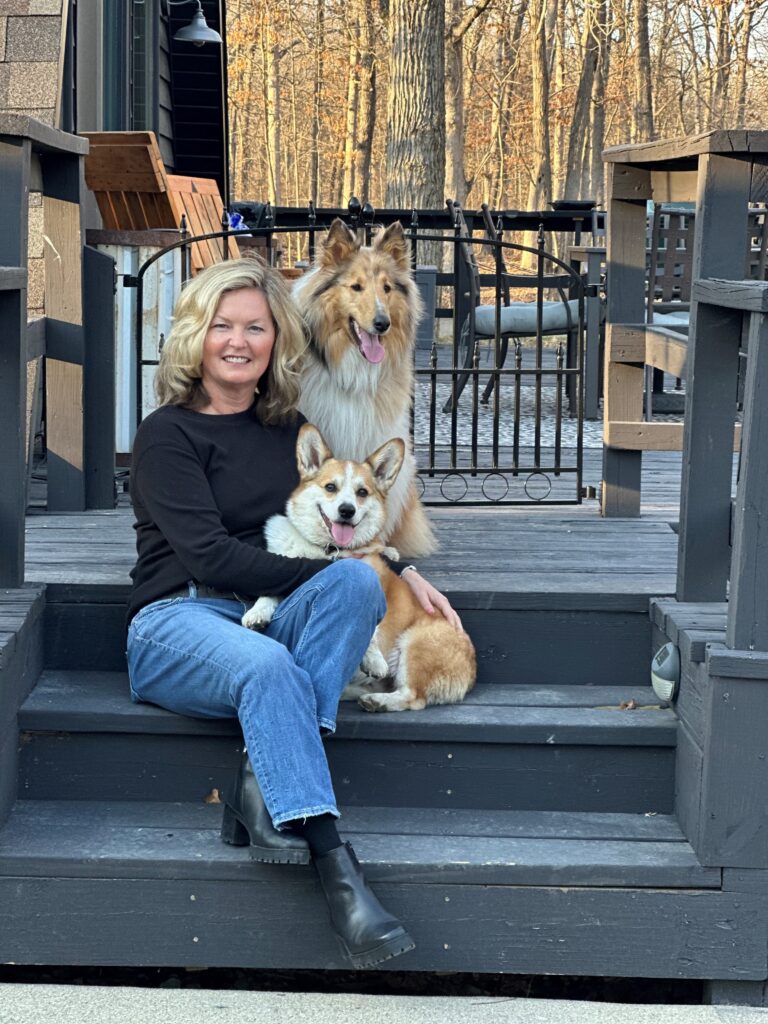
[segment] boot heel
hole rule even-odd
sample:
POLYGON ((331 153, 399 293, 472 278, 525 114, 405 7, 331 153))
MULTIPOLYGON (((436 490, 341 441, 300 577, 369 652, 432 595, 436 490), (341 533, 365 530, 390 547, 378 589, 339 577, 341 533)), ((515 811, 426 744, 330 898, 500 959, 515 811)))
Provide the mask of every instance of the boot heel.
POLYGON ((240 821, 229 806, 225 804, 224 809, 220 834, 221 838, 225 843, 236 846, 247 846, 250 842, 250 837, 247 829, 240 821))

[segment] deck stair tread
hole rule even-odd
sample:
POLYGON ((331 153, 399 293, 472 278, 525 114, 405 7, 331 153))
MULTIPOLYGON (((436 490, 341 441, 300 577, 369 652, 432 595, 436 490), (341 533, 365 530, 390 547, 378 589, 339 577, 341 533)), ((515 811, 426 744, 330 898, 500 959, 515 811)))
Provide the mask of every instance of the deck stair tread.
MULTIPOLYGON (((719 888, 720 870, 702 867, 674 821, 667 815, 579 814, 536 812, 486 812, 374 807, 342 808, 341 832, 352 841, 370 879, 381 882, 537 886, 633 887, 658 889, 719 888)), ((35 877, 245 879, 268 881, 275 878, 273 866, 253 864, 244 849, 227 846, 218 838, 221 805, 147 802, 18 801, 0 836, 0 876, 35 877)))
MULTIPOLYGON (((676 722, 672 710, 661 708, 650 687, 529 686, 513 684, 480 684, 462 704, 433 707, 417 712, 371 714, 348 702, 341 704, 336 735, 341 738, 400 739, 409 740, 434 739, 492 743, 500 742, 617 745, 675 746, 676 722), (621 706, 631 700, 638 705, 633 711, 621 706)), ((19 728, 25 731, 110 732, 217 736, 238 734, 239 727, 235 719, 203 720, 184 717, 148 704, 134 704, 129 697, 127 675, 121 672, 58 670, 46 670, 19 712, 19 728)))

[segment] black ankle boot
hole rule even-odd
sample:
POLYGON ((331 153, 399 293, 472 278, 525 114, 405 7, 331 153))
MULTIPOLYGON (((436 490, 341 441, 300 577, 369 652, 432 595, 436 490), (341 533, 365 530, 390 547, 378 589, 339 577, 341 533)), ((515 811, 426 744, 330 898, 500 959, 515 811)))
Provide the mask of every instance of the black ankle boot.
POLYGON ((372 966, 413 949, 415 944, 401 923, 384 909, 368 885, 352 847, 348 843, 314 860, 329 909, 333 928, 345 953, 356 969, 372 966))
POLYGON ((243 754, 234 790, 225 803, 220 836, 224 842, 238 846, 249 845, 250 858, 258 862, 296 864, 308 864, 310 860, 309 847, 304 839, 289 832, 275 830, 247 754, 243 754))

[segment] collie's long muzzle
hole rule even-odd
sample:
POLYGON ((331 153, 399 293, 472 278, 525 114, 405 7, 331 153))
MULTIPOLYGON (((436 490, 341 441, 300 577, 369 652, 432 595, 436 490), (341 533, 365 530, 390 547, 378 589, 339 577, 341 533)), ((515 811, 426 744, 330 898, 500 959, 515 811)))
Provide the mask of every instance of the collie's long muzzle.
MULTIPOLYGON (((385 358, 385 349, 381 342, 379 334, 371 333, 365 330, 353 319, 351 323, 354 337, 361 353, 367 361, 373 364, 378 364, 385 358)), ((390 326, 388 320, 383 330, 387 330, 390 326)))

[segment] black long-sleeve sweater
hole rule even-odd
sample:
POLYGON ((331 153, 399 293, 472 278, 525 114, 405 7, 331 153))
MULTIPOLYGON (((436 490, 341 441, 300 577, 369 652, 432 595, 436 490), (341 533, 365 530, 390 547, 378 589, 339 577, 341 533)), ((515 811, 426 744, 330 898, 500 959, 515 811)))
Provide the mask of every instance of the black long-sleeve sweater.
POLYGON ((265 551, 262 526, 271 515, 284 512, 286 500, 299 481, 295 454, 297 433, 303 419, 286 426, 265 426, 259 422, 254 409, 231 415, 206 415, 171 404, 158 408, 141 423, 134 442, 131 472, 131 494, 136 520, 138 562, 132 572, 133 585, 128 612, 129 620, 142 607, 183 586, 189 579, 223 590, 232 590, 247 597, 287 595, 327 565, 327 561, 285 557, 265 551))

